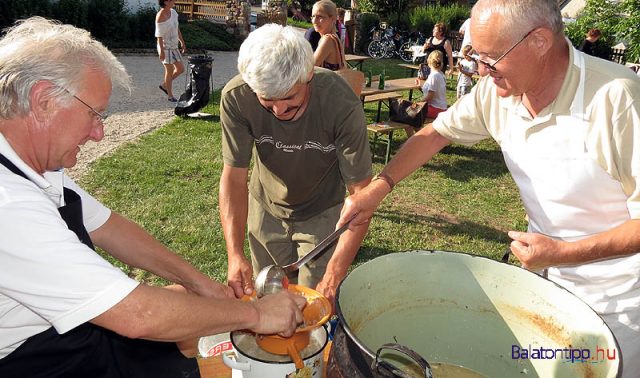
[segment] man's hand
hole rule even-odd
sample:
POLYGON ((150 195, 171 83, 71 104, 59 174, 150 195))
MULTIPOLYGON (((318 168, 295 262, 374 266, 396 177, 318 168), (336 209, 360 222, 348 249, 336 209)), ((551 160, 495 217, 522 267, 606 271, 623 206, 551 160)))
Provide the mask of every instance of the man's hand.
POLYGON ((562 256, 561 250, 562 242, 537 233, 530 233, 513 231, 509 231, 508 236, 513 239, 510 246, 511 251, 520 261, 524 268, 535 271, 547 268, 551 266, 563 264, 561 260, 562 256))
POLYGON ((253 273, 252 266, 246 258, 242 257, 236 257, 232 258, 230 257, 228 261, 228 278, 227 276, 228 285, 232 288, 236 298, 240 298, 244 295, 251 295, 254 289, 253 278, 253 273))
POLYGON ((284 291, 275 294, 267 295, 255 302, 252 302, 258 311, 259 316, 259 320, 257 325, 251 328, 252 331, 261 334, 277 334, 283 337, 289 337, 293 335, 297 326, 303 322, 302 310, 306 304, 306 300, 303 296, 284 291))
POLYGON ((207 278, 195 283, 192 287, 188 287, 188 291, 201 296, 214 298, 221 299, 227 299, 236 298, 234 291, 231 287, 223 284, 211 279, 207 278))
POLYGON ((326 273, 322 280, 318 284, 315 289, 317 291, 328 299, 332 307, 332 314, 336 314, 335 302, 335 298, 337 287, 341 279, 332 275, 329 277, 326 273))

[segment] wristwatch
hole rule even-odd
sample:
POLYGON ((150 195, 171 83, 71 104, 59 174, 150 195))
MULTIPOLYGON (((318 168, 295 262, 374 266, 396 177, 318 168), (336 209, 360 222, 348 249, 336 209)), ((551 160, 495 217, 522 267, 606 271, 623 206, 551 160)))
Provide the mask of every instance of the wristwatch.
POLYGON ((388 175, 384 173, 380 173, 374 177, 372 181, 378 180, 382 180, 386 182, 390 189, 390 193, 393 189, 395 185, 395 183, 393 179, 388 175))

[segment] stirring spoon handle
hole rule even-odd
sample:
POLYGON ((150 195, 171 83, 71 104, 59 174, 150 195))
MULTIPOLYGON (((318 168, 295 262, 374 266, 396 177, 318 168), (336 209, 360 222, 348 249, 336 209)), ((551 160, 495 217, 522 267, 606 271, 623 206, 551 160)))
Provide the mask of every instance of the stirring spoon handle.
POLYGON ((311 251, 294 263, 282 267, 287 273, 297 270, 308 262, 313 258, 323 251, 330 245, 348 228, 350 224, 357 215, 356 213, 353 217, 342 226, 333 232, 319 243, 311 251))

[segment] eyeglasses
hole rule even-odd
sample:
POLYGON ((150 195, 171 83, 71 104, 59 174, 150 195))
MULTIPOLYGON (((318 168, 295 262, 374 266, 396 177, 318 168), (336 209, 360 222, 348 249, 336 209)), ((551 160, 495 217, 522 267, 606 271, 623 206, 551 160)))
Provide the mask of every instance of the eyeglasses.
POLYGON ((107 118, 108 118, 108 114, 99 112, 96 110, 91 106, 81 99, 67 90, 65 88, 65 91, 73 96, 73 97, 84 105, 91 110, 94 114, 97 120, 103 123, 104 123, 107 118))
POLYGON ((473 54, 472 57, 478 62, 483 64, 486 69, 491 73, 496 73, 497 71, 495 65, 506 56, 522 42, 537 28, 535 28, 527 33, 511 47, 508 49, 499 57, 492 63, 489 63, 481 59, 478 54, 473 54))

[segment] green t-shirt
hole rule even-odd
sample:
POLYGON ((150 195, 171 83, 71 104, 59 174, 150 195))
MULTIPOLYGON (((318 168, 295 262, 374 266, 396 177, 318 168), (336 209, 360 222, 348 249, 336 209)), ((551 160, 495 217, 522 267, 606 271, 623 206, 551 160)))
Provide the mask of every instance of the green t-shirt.
POLYGON ((371 158, 362 104, 347 83, 333 72, 316 67, 311 84, 311 92, 308 107, 297 121, 280 121, 261 105, 255 94, 239 75, 229 81, 223 89, 220 109, 222 130, 222 151, 224 163, 233 167, 249 167, 255 149, 255 158, 249 188, 252 195, 274 216, 282 219, 305 220, 343 201, 346 191, 345 185, 358 182, 371 175, 371 158))

